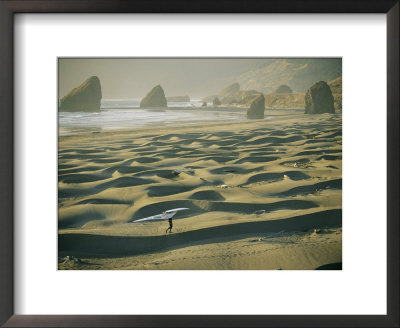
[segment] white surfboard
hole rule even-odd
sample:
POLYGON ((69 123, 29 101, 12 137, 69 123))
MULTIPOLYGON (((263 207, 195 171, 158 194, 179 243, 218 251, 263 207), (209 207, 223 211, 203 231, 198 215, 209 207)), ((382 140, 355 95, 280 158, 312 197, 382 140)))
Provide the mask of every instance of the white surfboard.
POLYGON ((174 208, 176 209, 171 209, 164 212, 163 213, 136 220, 132 221, 130 221, 130 223, 139 222, 151 221, 160 220, 166 220, 173 217, 178 211, 188 210, 190 208, 174 208))

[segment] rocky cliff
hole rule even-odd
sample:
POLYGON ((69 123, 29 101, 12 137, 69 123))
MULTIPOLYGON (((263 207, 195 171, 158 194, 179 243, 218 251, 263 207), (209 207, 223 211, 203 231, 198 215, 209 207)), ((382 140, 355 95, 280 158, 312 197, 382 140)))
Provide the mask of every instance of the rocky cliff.
POLYGON ((294 93, 305 93, 309 86, 321 80, 330 81, 335 79, 342 75, 342 65, 341 58, 319 58, 305 59, 278 59, 261 67, 250 70, 235 78, 240 83, 241 89, 253 89, 258 90, 266 94, 272 93, 278 85, 286 85, 290 87, 294 93))
POLYGON ((140 105, 141 108, 154 108, 167 107, 167 102, 164 91, 160 85, 157 85, 147 93, 145 97, 141 100, 140 105))
POLYGON ((340 77, 328 83, 329 87, 330 86, 334 100, 334 105, 336 110, 341 111, 342 109, 342 77, 340 77))
POLYGON ((59 101, 59 111, 80 112, 95 112, 100 111, 100 107, 102 95, 100 81, 97 76, 92 76, 85 81, 79 86, 71 91, 59 101))
POLYGON ((265 99, 265 103, 266 107, 273 108, 290 109, 294 109, 305 108, 305 94, 303 93, 298 94, 293 93, 291 94, 272 94, 264 95, 265 99))
POLYGON ((233 83, 225 87, 220 91, 218 95, 222 97, 227 97, 232 95, 241 89, 239 83, 235 82, 237 83, 233 83))

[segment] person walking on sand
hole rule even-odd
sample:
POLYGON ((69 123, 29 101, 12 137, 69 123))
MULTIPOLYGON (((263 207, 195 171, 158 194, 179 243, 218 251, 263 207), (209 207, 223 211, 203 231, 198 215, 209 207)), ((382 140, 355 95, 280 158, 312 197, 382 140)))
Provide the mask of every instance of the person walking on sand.
POLYGON ((169 228, 166 229, 166 234, 168 231, 168 229, 171 234, 172 230, 173 224, 172 222, 172 218, 170 218, 168 219, 169 223, 169 228))

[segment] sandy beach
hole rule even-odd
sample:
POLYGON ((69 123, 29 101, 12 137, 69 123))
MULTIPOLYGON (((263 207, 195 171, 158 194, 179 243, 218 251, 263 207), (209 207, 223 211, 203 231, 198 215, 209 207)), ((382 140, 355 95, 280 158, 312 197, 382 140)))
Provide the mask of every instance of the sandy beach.
POLYGON ((58 257, 76 256, 81 262, 67 261, 58 264, 59 269, 163 269, 174 270, 269 269, 273 270, 336 269, 341 267, 342 255, 342 114, 307 115, 302 112, 288 110, 274 111, 270 113, 266 110, 265 115, 274 118, 239 122, 201 122, 197 124, 103 131, 84 129, 59 137, 59 176, 58 257), (173 233, 166 233, 168 221, 136 223, 130 221, 161 213, 166 210, 181 207, 190 209, 176 214, 173 219, 173 233), (177 176, 173 170, 183 170, 177 176))

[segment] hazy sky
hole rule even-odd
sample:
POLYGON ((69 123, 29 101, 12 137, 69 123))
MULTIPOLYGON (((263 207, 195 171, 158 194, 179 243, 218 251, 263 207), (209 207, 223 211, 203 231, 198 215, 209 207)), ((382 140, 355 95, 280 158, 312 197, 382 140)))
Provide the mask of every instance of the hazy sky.
POLYGON ((214 94, 227 84, 234 82, 236 77, 247 70, 263 66, 272 61, 272 59, 153 59, 97 59, 68 58, 59 60, 59 98, 61 98, 74 88, 78 86, 89 77, 93 75, 98 76, 101 82, 103 99, 118 98, 142 98, 154 85, 161 84, 167 96, 186 95, 193 97, 214 94))
POLYGON ((161 58, 59 58, 59 98, 61 98, 88 78, 94 75, 99 77, 101 83, 103 99, 142 99, 150 89, 159 84, 163 87, 166 96, 179 96, 188 95, 193 99, 219 93, 222 88, 231 83, 239 81, 244 89, 255 89, 266 92, 270 92, 280 84, 285 83, 292 86, 293 90, 297 92, 305 92, 308 87, 319 80, 329 81, 341 75, 341 58, 288 58, 277 61, 278 58, 205 58, 175 58, 169 59, 161 58), (241 73, 251 74, 241 81, 241 73))

